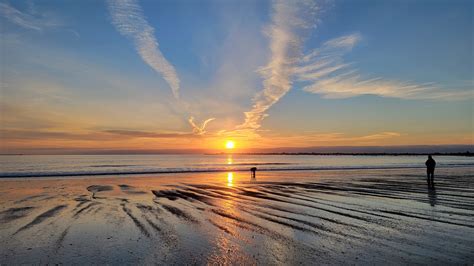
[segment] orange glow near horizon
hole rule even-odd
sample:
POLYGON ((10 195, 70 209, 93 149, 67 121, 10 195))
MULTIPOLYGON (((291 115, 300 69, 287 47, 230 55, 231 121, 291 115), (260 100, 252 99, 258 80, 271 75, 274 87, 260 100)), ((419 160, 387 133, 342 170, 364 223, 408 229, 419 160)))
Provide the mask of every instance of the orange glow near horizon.
POLYGON ((286 147, 296 148, 305 148, 325 146, 345 146, 356 146, 363 147, 367 146, 430 145, 472 145, 473 137, 472 133, 446 134, 421 135, 417 134, 397 134, 393 132, 385 132, 370 134, 342 134, 337 133, 319 134, 302 134, 288 135, 276 132, 272 135, 262 131, 260 138, 248 138, 235 136, 223 138, 222 136, 209 136, 185 138, 181 137, 177 138, 145 137, 139 134, 135 136, 129 131, 131 135, 102 132, 85 131, 73 128, 50 130, 40 130, 37 137, 33 131, 29 133, 21 130, 12 130, 2 135, 0 151, 5 154, 86 154, 93 151, 109 151, 113 155, 117 149, 121 153, 129 150, 133 153, 139 151, 159 152, 169 150, 182 150, 184 154, 188 151, 192 153, 196 150, 202 150, 207 153, 218 153, 222 152, 228 155, 237 153, 256 152, 261 152, 260 148, 272 152, 272 148, 278 148, 277 153, 286 147), (28 138, 23 138, 21 134, 28 134, 28 138))

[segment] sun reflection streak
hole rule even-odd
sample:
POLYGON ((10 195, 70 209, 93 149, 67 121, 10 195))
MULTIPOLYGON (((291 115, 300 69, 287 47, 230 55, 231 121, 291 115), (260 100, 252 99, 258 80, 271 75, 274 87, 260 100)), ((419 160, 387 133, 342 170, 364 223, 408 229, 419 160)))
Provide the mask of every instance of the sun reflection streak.
MULTIPOLYGON (((226 229, 225 231, 219 230, 217 236, 214 241, 215 241, 217 248, 209 257, 208 264, 215 265, 227 265, 239 262, 245 265, 256 265, 256 261, 249 257, 242 248, 235 244, 233 237, 239 236, 239 231, 235 221, 220 216, 214 221, 222 227, 226 229)), ((233 199, 233 196, 219 201, 219 207, 226 213, 233 217, 240 217, 240 212, 238 211, 237 204, 233 199)), ((232 186, 233 172, 227 172, 228 180, 232 186)), ((230 192, 228 193, 234 194, 234 192, 230 192)))
POLYGON ((233 164, 233 160, 232 155, 228 155, 227 159, 227 163, 228 165, 232 165, 233 164))
POLYGON ((233 185, 233 174, 232 172, 228 172, 227 175, 227 186, 232 187, 233 185))

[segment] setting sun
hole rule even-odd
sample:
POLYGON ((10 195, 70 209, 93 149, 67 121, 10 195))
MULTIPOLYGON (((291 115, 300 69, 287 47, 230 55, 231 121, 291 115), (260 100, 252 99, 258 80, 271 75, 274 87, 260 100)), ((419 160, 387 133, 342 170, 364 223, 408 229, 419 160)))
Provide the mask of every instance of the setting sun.
POLYGON ((234 141, 228 140, 225 145, 226 149, 233 149, 235 148, 235 144, 234 141))

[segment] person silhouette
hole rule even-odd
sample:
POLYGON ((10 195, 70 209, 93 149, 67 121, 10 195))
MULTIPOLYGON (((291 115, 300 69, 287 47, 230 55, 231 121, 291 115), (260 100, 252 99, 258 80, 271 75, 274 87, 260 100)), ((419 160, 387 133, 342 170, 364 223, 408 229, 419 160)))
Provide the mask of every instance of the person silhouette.
POLYGON ((251 178, 254 179, 256 178, 256 172, 257 168, 256 167, 252 167, 251 169, 250 167, 251 174, 251 178))
POLYGON ((425 164, 427 168, 427 181, 429 186, 434 186, 434 172, 436 164, 435 160, 433 159, 431 155, 428 155, 428 159, 425 163, 425 164))

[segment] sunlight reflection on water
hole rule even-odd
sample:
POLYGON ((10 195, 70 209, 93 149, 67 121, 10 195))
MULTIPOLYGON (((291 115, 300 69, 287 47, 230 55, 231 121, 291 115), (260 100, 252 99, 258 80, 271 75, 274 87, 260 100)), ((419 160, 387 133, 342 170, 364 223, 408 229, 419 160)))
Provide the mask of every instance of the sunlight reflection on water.
POLYGON ((232 187, 233 185, 233 174, 232 172, 228 172, 227 175, 227 186, 232 187))

